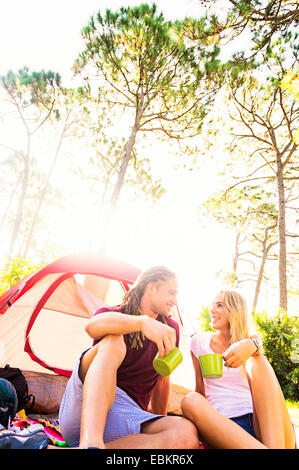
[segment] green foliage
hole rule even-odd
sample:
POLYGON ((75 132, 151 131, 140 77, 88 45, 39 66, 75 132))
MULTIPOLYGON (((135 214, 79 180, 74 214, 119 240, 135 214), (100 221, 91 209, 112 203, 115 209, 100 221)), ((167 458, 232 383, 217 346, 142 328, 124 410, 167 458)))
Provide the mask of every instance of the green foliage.
POLYGON ((273 368, 283 391, 285 398, 298 401, 299 399, 299 362, 298 358, 299 348, 299 324, 298 317, 288 315, 288 312, 280 311, 276 315, 270 316, 265 312, 257 313, 253 315, 253 319, 256 325, 258 331, 262 338, 265 354, 273 368))
MULTIPOLYGON (((299 102, 299 68, 296 70, 289 70, 285 75, 280 83, 280 85, 283 90, 287 90, 290 94, 292 96, 293 96, 296 101, 299 102)), ((293 141, 299 145, 299 129, 298 129, 294 132, 293 137, 293 141)))
MULTIPOLYGON (((228 29, 233 39, 244 31, 250 32, 251 38, 251 43, 248 49, 248 44, 246 44, 248 50, 247 55, 250 59, 254 53, 256 54, 262 51, 264 55, 270 54, 272 44, 278 36, 287 43, 296 39, 296 30, 298 18, 298 2, 294 1, 279 1, 267 0, 263 1, 257 0, 239 0, 227 2, 228 10, 225 22, 222 26, 225 26, 222 31, 227 36, 228 29)), ((208 6, 216 4, 217 2, 210 0, 204 2, 204 4, 208 6)))
POLYGON ((216 273, 216 278, 220 280, 224 286, 228 286, 231 288, 238 288, 239 276, 236 271, 232 270, 229 270, 222 268, 216 273))
POLYGON ((277 210, 272 202, 273 194, 265 189, 262 189, 260 186, 246 185, 241 190, 234 188, 229 191, 218 191, 205 201, 199 211, 199 215, 203 214, 212 217, 218 222, 230 227, 235 227, 238 231, 249 224, 254 225, 255 234, 258 226, 263 228, 277 221, 277 210))
POLYGON ((35 272, 43 267, 42 265, 37 265, 33 263, 29 260, 17 257, 15 257, 9 261, 1 272, 0 283, 0 295, 2 295, 14 285, 22 279, 27 276, 35 272))
POLYGON ((198 318, 199 322, 200 330, 205 331, 214 331, 211 326, 210 306, 203 306, 200 312, 200 316, 198 318))
POLYGON ((0 83, 9 95, 21 104, 26 105, 31 104, 49 110, 55 98, 55 88, 61 86, 61 78, 59 74, 51 71, 30 72, 29 67, 25 67, 16 73, 10 71, 4 76, 0 76, 0 83))
MULTIPOLYGON (((143 4, 137 7, 120 8, 116 13, 106 9, 104 14, 98 12, 82 30, 85 47, 74 65, 74 71, 79 72, 94 73, 103 78, 105 87, 109 91, 110 101, 129 109, 138 109, 138 130, 144 132, 152 130, 159 131, 164 136, 180 139, 184 137, 196 135, 200 132, 201 126, 222 79, 220 72, 219 49, 216 44, 196 44, 186 38, 185 31, 189 20, 171 22, 165 20, 162 13, 158 13, 155 5, 143 4), (207 76, 211 80, 202 80, 207 76)), ((193 20, 192 27, 199 26, 200 21, 193 20)))

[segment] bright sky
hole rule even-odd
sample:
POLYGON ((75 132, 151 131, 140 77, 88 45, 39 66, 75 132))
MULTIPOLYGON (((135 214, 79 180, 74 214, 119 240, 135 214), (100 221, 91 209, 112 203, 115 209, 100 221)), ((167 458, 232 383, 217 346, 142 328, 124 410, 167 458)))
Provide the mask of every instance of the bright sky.
MULTIPOLYGON (((16 69, 25 65, 29 65, 31 69, 52 69, 59 72, 68 73, 80 49, 81 43, 81 30, 89 21, 91 15, 101 9, 117 10, 120 6, 137 5, 143 2, 132 0, 87 0, 83 1, 75 0, 71 2, 67 0, 53 0, 47 3, 39 0, 12 0, 8 2, 1 2, 0 11, 0 73, 4 73, 10 68, 16 69)), ((171 19, 193 15, 195 10, 199 8, 199 0, 185 0, 181 2, 176 2, 172 0, 159 0, 155 2, 160 10, 171 19)))
MULTIPOLYGON (((113 257, 119 258, 143 268, 157 264, 164 264, 177 271, 181 285, 181 298, 184 308, 191 315, 197 315, 200 307, 210 302, 220 288, 214 274, 222 268, 230 269, 234 241, 229 233, 214 223, 204 228, 196 218, 195 212, 200 202, 217 189, 215 166, 208 163, 202 170, 191 175, 186 172, 175 172, 165 157, 165 148, 157 146, 152 170, 160 175, 168 192, 156 209, 147 211, 138 201, 133 205, 128 205, 125 200, 120 206, 118 227, 122 229, 116 232, 111 251, 113 257), (161 167, 161 161, 165 163, 165 168, 161 167)), ((88 0, 82 1, 52 0, 48 3, 37 0, 11 0, 0 5, 0 74, 5 74, 9 69, 16 71, 24 65, 29 66, 31 70, 51 69, 58 72, 65 78, 71 78, 70 70, 81 48, 81 28, 86 25, 91 15, 100 8, 116 9, 120 6, 141 3, 137 2, 110 0, 88 0)), ((57 229, 66 239, 69 237, 71 248, 84 250, 86 241, 86 228, 94 215, 83 207, 74 207, 74 213, 65 219, 57 229), (83 222, 75 230, 71 220, 77 213, 83 222)), ((181 2, 162 0, 156 2, 159 8, 164 10, 166 16, 177 18, 194 14, 200 3, 195 0, 185 0, 181 2)))

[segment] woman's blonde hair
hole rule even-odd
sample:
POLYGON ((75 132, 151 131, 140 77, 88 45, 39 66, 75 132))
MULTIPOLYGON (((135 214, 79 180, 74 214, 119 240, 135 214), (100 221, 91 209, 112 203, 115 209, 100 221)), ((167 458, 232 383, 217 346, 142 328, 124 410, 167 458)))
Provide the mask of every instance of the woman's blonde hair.
POLYGON ((231 343, 233 343, 249 337, 251 332, 250 318, 249 318, 246 300, 239 292, 232 290, 221 290, 220 293, 223 297, 223 302, 226 308, 226 312, 230 325, 231 343))

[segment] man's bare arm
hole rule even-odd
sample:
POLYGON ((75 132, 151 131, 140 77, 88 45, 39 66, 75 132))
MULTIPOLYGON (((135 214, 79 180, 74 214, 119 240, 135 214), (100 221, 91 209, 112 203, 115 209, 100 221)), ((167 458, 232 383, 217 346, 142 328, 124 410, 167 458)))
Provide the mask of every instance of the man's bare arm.
POLYGON ((120 335, 141 331, 145 337, 157 344, 158 350, 161 357, 167 354, 175 347, 176 339, 176 333, 174 329, 167 325, 145 315, 130 315, 118 312, 104 312, 94 316, 86 325, 85 329, 89 336, 94 339, 99 339, 109 334, 120 335))

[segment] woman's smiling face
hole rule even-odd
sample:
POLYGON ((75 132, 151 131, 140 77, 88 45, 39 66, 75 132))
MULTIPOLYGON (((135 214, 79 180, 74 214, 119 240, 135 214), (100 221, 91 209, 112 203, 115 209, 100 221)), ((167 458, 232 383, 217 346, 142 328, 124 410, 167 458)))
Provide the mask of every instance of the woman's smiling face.
POLYGON ((212 304, 211 310, 210 311, 212 328, 218 330, 226 329, 230 327, 229 322, 227 314, 228 314, 228 311, 224 303, 223 296, 222 294, 218 294, 215 298, 212 304))

